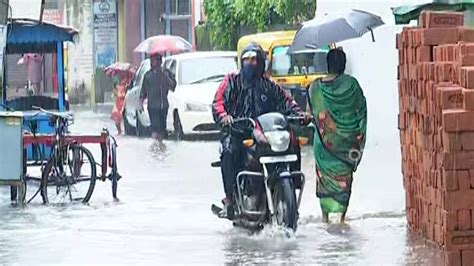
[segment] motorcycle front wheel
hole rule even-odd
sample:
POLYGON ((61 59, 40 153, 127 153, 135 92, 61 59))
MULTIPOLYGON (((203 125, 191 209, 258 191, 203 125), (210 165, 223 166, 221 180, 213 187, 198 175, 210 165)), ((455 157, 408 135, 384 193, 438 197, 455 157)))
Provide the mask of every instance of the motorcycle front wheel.
POLYGON ((297 204, 295 191, 293 183, 290 179, 282 179, 274 185, 273 194, 274 214, 278 225, 296 231, 297 225, 297 204))

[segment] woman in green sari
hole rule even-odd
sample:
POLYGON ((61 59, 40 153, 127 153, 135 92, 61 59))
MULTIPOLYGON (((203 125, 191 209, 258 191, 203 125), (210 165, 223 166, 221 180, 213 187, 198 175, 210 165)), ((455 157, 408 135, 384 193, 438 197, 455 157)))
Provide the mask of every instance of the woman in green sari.
POLYGON ((315 121, 314 152, 316 164, 317 187, 316 194, 320 201, 323 217, 323 222, 328 222, 329 213, 341 213, 340 223, 344 223, 351 192, 353 174, 360 162, 365 144, 367 120, 366 100, 357 80, 352 76, 344 74, 346 62, 346 57, 344 51, 337 49, 333 49, 327 54, 328 76, 317 80, 311 86, 309 99, 310 105, 315 121))

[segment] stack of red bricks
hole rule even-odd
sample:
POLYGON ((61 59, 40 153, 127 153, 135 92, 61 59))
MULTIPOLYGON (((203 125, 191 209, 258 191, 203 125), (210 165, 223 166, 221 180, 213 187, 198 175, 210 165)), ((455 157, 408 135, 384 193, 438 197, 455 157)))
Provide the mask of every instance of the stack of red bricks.
POLYGON ((397 48, 399 52, 399 125, 402 150, 402 169, 406 194, 406 207, 408 223, 411 229, 430 241, 446 248, 446 265, 474 265, 474 29, 463 28, 463 13, 444 12, 423 12, 420 17, 420 27, 405 27, 402 33, 397 35, 397 48))

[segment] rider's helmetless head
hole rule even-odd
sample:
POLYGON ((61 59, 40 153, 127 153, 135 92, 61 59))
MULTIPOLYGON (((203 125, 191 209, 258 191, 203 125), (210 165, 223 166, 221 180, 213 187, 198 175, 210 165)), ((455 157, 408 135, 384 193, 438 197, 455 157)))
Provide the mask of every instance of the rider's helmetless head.
POLYGON ((244 79, 245 80, 250 81, 263 76, 264 72, 265 64, 265 60, 263 50, 259 44, 255 43, 251 43, 243 50, 241 58, 240 57, 242 67, 241 69, 241 73, 244 79))

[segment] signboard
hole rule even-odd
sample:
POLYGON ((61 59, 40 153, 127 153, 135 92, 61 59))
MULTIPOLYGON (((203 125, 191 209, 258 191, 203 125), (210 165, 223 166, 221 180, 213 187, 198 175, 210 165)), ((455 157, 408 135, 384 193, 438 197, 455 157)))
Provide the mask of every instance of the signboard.
POLYGON ((62 25, 63 23, 63 17, 60 9, 45 9, 43 12, 43 18, 42 18, 44 22, 50 23, 58 25, 62 25))
POLYGON ((117 9, 116 0, 93 0, 93 14, 94 38, 95 68, 102 68, 116 62, 117 56, 117 9))

